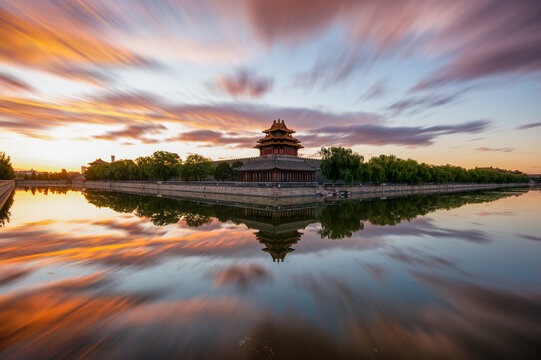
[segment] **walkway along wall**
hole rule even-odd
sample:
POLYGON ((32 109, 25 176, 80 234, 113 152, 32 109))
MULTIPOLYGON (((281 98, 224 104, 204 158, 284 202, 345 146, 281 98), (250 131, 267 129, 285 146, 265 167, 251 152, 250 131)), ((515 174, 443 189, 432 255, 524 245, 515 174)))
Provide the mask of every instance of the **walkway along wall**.
POLYGON ((9 196, 13 190, 15 186, 15 181, 13 180, 0 180, 0 209, 3 207, 9 196))

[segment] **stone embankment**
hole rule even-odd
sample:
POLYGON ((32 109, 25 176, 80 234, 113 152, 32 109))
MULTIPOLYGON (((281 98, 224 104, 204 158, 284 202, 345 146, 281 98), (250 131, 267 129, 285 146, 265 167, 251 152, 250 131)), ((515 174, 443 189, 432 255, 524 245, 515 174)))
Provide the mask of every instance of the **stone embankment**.
POLYGON ((95 181, 77 182, 73 181, 73 187, 80 188, 117 191, 157 195, 170 195, 209 194, 236 196, 279 198, 313 197, 329 191, 349 192, 351 197, 366 195, 379 197, 397 195, 443 193, 468 191, 483 190, 511 187, 525 186, 528 184, 485 184, 463 183, 409 185, 391 185, 345 186, 330 187, 322 185, 312 184, 305 186, 297 186, 290 184, 263 183, 258 185, 237 183, 222 184, 218 182, 185 183, 153 182, 107 181, 95 181))
POLYGON ((16 179, 15 181, 17 187, 36 187, 40 188, 51 187, 72 187, 72 180, 30 180, 16 179))
POLYGON ((15 186, 15 181, 13 180, 0 180, 0 209, 3 207, 9 196, 13 190, 15 186))
POLYGON ((265 203, 270 199, 281 199, 289 202, 306 201, 306 197, 317 197, 318 195, 335 192, 347 192, 350 197, 357 198, 389 197, 416 194, 429 194, 459 192, 526 186, 529 184, 492 184, 458 183, 411 185, 391 185, 333 186, 311 183, 281 183, 195 182, 127 181, 47 181, 17 180, 17 187, 72 187, 76 189, 86 189, 116 191, 147 195, 181 197, 222 200, 240 197, 249 198, 256 202, 259 197, 265 203))

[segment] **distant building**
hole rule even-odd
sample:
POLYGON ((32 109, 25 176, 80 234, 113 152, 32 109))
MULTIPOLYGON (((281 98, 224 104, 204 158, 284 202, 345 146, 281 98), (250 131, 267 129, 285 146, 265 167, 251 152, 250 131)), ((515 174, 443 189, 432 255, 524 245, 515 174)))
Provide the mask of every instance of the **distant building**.
POLYGON ((248 159, 242 167, 236 168, 238 181, 247 182, 312 182, 316 181, 316 170, 318 169, 305 159, 298 157, 298 149, 302 148, 300 141, 291 135, 295 131, 288 129, 283 120, 278 119, 273 122, 272 126, 268 129, 263 131, 266 135, 258 141, 255 147, 260 150, 260 157, 248 159))
POLYGON ((100 158, 99 158, 94 161, 90 163, 87 164, 91 166, 96 165, 102 164, 106 164, 109 162, 104 161, 100 158))

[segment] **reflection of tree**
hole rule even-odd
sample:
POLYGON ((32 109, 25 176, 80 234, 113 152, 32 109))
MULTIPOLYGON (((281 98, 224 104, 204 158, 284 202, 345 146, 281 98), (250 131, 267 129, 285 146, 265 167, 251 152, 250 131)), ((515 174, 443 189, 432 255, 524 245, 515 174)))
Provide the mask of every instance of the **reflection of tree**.
POLYGON ((321 224, 321 229, 319 232, 322 238, 337 239, 347 237, 351 237, 354 232, 364 229, 364 225, 362 222, 361 216, 359 216, 359 206, 363 203, 357 203, 349 202, 336 206, 328 206, 324 209, 322 211, 318 217, 321 224))
POLYGON ((322 238, 338 239, 346 237, 351 237, 353 233, 364 228, 363 221, 369 221, 372 225, 393 226, 403 221, 409 221, 417 217, 422 216, 440 209, 453 209, 467 204, 489 202, 510 196, 521 195, 529 190, 516 189, 511 191, 506 190, 500 191, 490 191, 422 196, 411 196, 400 198, 384 200, 380 199, 360 202, 351 202, 335 205, 328 205, 323 209, 318 217, 321 224, 320 234, 322 238))
POLYGON ((227 213, 221 206, 215 205, 208 205, 190 201, 178 200, 122 193, 116 193, 101 191, 86 191, 85 196, 88 202, 98 207, 107 207, 119 213, 134 213, 136 216, 149 218, 154 225, 159 226, 163 226, 176 223, 182 219, 186 222, 188 226, 197 227, 211 222, 212 218, 216 217, 223 221, 229 220, 231 216, 231 212, 227 213))
POLYGON ((67 194, 68 191, 71 190, 69 187, 24 187, 24 192, 30 191, 34 196, 36 193, 42 193, 40 194, 48 195, 49 193, 54 194, 67 194))
POLYGON ((467 204, 487 202, 510 196, 524 194, 527 190, 516 190, 491 191, 420 196, 412 196, 385 200, 379 199, 368 201, 351 201, 339 204, 324 205, 317 216, 315 206, 295 209, 265 210, 204 203, 199 202, 102 191, 89 191, 84 195, 89 202, 99 207, 108 207, 120 213, 133 213, 137 216, 149 218, 154 225, 161 226, 176 223, 180 220, 184 220, 188 226, 195 227, 210 223, 213 217, 222 222, 231 221, 237 224, 244 223, 250 228, 259 230, 255 237, 266 246, 266 250, 277 260, 282 260, 288 252, 292 251, 291 245, 297 242, 302 234, 296 230, 303 229, 309 224, 319 220, 321 227, 319 234, 322 238, 339 239, 351 236, 364 228, 364 222, 369 221, 372 225, 390 226, 422 216, 439 209, 453 209, 467 204))
POLYGON ((6 223, 8 223, 10 219, 11 214, 10 211, 9 211, 13 203, 14 193, 13 191, 8 197, 2 208, 0 210, 0 227, 4 227, 6 223))

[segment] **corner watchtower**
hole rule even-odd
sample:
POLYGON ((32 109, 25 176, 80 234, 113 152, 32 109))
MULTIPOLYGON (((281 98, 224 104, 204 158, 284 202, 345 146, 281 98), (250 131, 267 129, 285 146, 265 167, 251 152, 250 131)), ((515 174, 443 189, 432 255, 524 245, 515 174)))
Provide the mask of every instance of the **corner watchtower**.
POLYGON ((298 149, 303 148, 298 139, 294 138, 291 134, 295 133, 295 131, 288 128, 283 120, 277 119, 279 120, 274 120, 272 126, 268 129, 263 131, 266 135, 257 141, 257 145, 254 147, 260 149, 260 156, 269 155, 285 155, 298 156, 298 149))

